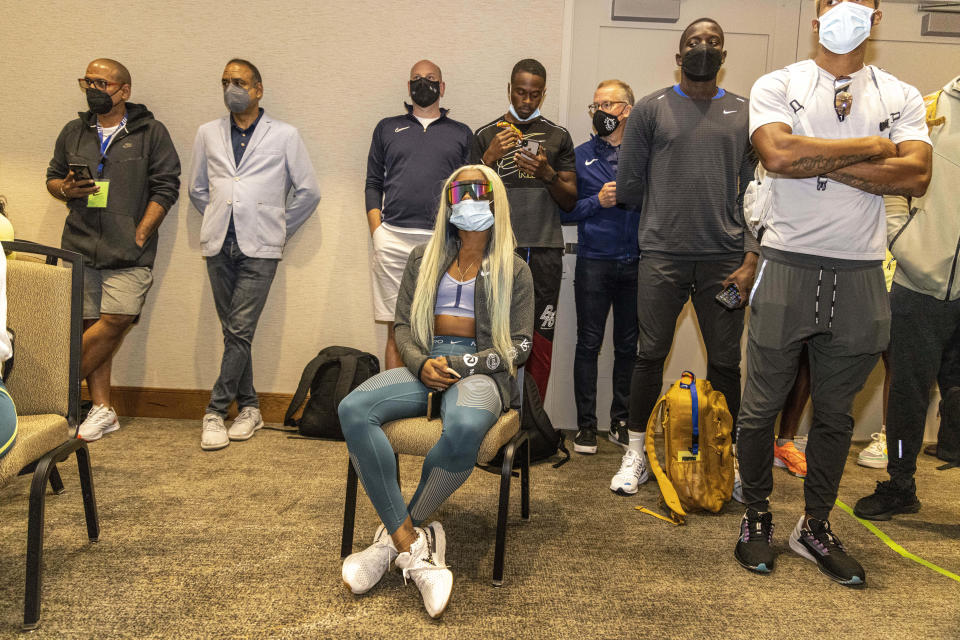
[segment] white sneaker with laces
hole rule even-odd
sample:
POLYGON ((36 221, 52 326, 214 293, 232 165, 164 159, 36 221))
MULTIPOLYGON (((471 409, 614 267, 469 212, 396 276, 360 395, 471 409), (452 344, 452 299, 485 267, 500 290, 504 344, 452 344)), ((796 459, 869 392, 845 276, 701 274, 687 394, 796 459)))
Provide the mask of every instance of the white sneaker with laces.
POLYGON ((433 522, 423 528, 417 527, 418 537, 408 552, 400 553, 395 559, 396 566, 402 570, 405 582, 409 578, 413 580, 420 591, 427 612, 433 618, 439 618, 448 605, 452 590, 453 577, 449 569, 445 564, 445 534, 439 522, 433 522))
POLYGON ((257 430, 261 429, 264 425, 260 410, 255 407, 249 406, 243 408, 233 422, 228 431, 228 436, 231 441, 245 441, 252 437, 257 430))
POLYGON ((222 416, 216 413, 208 413, 203 417, 201 440, 201 449, 207 451, 217 450, 228 446, 230 442, 222 416))
POLYGON ((357 595, 364 594, 379 582, 389 569, 390 563, 396 559, 398 552, 384 525, 381 524, 376 531, 373 540, 373 544, 362 551, 349 555, 344 561, 342 567, 342 580, 352 592, 357 595))
POLYGON ((87 417, 80 426, 78 433, 78 437, 83 440, 89 442, 99 440, 102 436, 117 430, 121 427, 120 426, 116 412, 111 408, 104 405, 93 405, 87 417))
POLYGON ((649 479, 649 470, 646 463, 645 454, 639 454, 630 448, 623 456, 619 471, 613 476, 610 486, 610 490, 620 495, 632 495, 637 493, 638 487, 649 479))
POLYGON ((886 442, 885 429, 882 429, 880 433, 871 433, 872 443, 859 453, 857 460, 857 464, 871 468, 886 468, 888 460, 887 444, 886 442))

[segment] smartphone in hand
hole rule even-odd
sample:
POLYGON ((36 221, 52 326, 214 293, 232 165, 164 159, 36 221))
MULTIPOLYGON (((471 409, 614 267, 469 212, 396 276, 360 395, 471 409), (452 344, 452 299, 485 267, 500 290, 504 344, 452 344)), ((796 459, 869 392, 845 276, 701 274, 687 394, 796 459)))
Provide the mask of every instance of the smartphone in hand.
POLYGON ((735 283, 731 283, 716 296, 716 300, 726 308, 732 310, 739 308, 741 304, 742 300, 738 287, 735 283))
POLYGON ((67 165, 74 175, 74 179, 76 182, 89 181, 93 181, 92 173, 88 165, 82 164, 71 164, 67 165))

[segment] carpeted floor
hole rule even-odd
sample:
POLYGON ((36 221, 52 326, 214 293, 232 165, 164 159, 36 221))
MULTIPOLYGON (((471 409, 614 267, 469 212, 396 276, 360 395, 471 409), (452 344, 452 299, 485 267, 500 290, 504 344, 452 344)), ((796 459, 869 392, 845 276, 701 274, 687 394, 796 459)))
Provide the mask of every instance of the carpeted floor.
MULTIPOLYGON (((633 509, 634 505, 656 506, 658 491, 653 480, 631 499, 612 495, 607 484, 619 465, 620 449, 604 440, 597 456, 576 456, 560 470, 542 464, 533 469, 532 520, 521 522, 517 492, 508 533, 505 585, 497 590, 490 586, 498 477, 478 471, 436 515, 448 531, 448 556, 455 578, 453 599, 440 622, 426 616, 417 590, 393 571, 367 595, 355 598, 340 582, 339 544, 346 459, 343 444, 295 439, 274 431, 262 431, 253 439, 210 454, 199 450, 199 423, 156 419, 127 419, 122 430, 90 446, 103 533, 98 545, 86 542, 75 463, 60 467, 68 493, 48 497, 42 622, 34 638, 856 638, 960 638, 960 584, 899 555, 850 516, 836 509, 832 518, 836 532, 867 568, 868 587, 857 591, 834 584, 786 547, 786 539, 801 511, 801 480, 775 470, 775 543, 783 552, 772 576, 756 576, 741 569, 731 556, 743 507, 732 503, 721 515, 697 514, 679 529, 633 509)), ((878 526, 909 552, 960 575, 960 469, 939 472, 933 459, 921 455, 918 479, 923 510, 878 526)), ((16 637, 22 614, 28 480, 21 479, 0 490, 0 637, 16 637)), ((853 450, 841 490, 841 500, 852 506, 885 473, 855 466, 853 450)), ((364 547, 376 526, 375 514, 361 492, 356 550, 364 547)), ((421 460, 404 457, 401 471, 407 492, 415 488, 421 460)))

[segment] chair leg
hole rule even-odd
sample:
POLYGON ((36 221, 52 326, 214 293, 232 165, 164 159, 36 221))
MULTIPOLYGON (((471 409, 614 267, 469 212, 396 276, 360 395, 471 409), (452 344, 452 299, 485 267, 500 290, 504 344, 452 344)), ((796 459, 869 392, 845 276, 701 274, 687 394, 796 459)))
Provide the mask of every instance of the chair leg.
POLYGON ((38 628, 41 607, 43 538, 44 532, 45 490, 50 478, 53 465, 52 457, 46 456, 39 461, 33 473, 30 498, 28 528, 28 540, 26 564, 26 575, 23 630, 27 631, 38 628))
POLYGON ((76 454, 81 486, 88 537, 91 542, 99 542, 100 528, 91 467, 89 451, 85 442, 77 449, 76 454))
POLYGON ((341 558, 345 558, 353 552, 353 547, 357 493, 358 477, 352 462, 348 457, 348 469, 346 485, 342 535, 341 548, 341 558))
POLYGON ((51 465, 50 484, 53 493, 57 495, 64 493, 65 489, 60 475, 58 469, 55 464, 51 465))
POLYGON ((504 452, 501 475, 497 530, 496 535, 493 575, 492 583, 494 587, 500 587, 503 581, 506 529, 509 506, 509 498, 513 464, 516 448, 516 444, 512 441, 504 447, 504 452))
POLYGON ((528 436, 522 444, 520 453, 521 459, 521 515, 524 520, 530 520, 530 442, 528 436))

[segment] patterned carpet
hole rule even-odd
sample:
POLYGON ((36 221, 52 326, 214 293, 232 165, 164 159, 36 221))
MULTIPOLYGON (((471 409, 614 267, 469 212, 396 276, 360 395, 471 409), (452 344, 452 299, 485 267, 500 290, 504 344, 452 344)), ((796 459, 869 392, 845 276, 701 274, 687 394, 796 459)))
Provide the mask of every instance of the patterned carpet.
MULTIPOLYGON (((960 584, 898 554, 846 513, 834 510, 834 530, 867 568, 868 588, 854 591, 828 581, 812 564, 787 550, 787 537, 801 511, 801 482, 778 468, 775 472, 775 543, 782 552, 772 576, 756 576, 741 569, 731 556, 742 508, 734 503, 719 515, 697 514, 679 529, 633 509, 636 504, 656 508, 658 489, 652 480, 632 499, 612 495, 607 484, 619 465, 620 449, 604 440, 597 456, 578 456, 558 470, 542 464, 533 468, 532 520, 519 519, 519 493, 511 506, 504 587, 490 587, 498 478, 479 471, 436 515, 448 531, 448 557, 455 579, 452 601, 442 620, 433 622, 425 613, 416 588, 394 571, 367 595, 355 598, 340 582, 339 546, 346 458, 343 444, 295 439, 275 431, 262 431, 253 439, 210 454, 199 450, 199 422, 128 418, 120 431, 91 446, 103 534, 98 545, 86 542, 75 463, 61 465, 67 493, 47 499, 43 620, 31 638, 395 638, 956 638, 960 627, 960 584)), ((960 574, 960 469, 939 472, 933 459, 921 455, 918 483, 923 510, 878 526, 895 541, 918 556, 960 574)), ((28 481, 21 478, 0 490, 0 637, 16 637, 22 615, 28 481)), ((885 473, 855 466, 852 451, 840 498, 851 507, 885 473)), ((356 549, 366 544, 378 522, 361 492, 356 549)), ((400 467, 407 494, 416 486, 420 459, 404 458, 400 467)))

